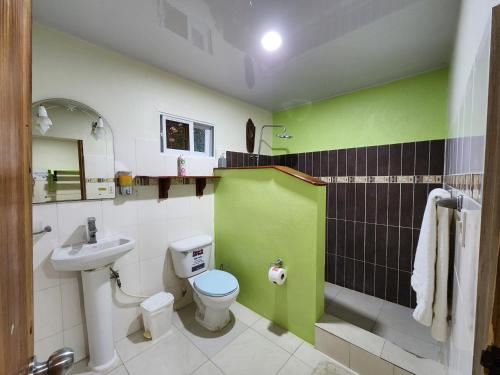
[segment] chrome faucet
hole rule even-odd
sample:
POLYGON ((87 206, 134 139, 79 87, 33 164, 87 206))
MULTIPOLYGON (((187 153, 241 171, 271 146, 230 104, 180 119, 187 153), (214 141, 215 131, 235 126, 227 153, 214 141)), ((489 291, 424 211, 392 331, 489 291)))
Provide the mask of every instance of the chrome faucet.
POLYGON ((97 242, 96 237, 97 230, 95 222, 97 222, 96 221, 95 217, 88 217, 87 220, 88 241, 89 244, 94 244, 97 242))

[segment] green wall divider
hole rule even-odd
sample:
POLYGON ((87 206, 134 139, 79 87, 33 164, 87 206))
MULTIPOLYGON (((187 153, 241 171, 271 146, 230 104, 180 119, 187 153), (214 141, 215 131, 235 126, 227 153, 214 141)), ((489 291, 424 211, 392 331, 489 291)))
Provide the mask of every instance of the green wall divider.
MULTIPOLYGON (((316 151, 430 140, 447 138, 448 69, 438 70, 375 87, 305 105, 273 113, 273 124, 284 124, 294 139, 285 139, 273 138, 273 153, 279 154, 316 151)), ((275 128, 275 134, 281 130, 275 128)))
POLYGON ((314 324, 324 313, 324 265, 326 186, 316 186, 272 168, 259 169, 224 169, 214 170, 216 176, 221 176, 215 187, 215 258, 216 268, 221 266, 237 278, 240 286, 239 302, 282 327, 287 329, 310 343, 314 343, 314 324), (269 264, 278 258, 282 258, 289 277, 283 286, 277 286, 270 283, 267 278, 269 264))

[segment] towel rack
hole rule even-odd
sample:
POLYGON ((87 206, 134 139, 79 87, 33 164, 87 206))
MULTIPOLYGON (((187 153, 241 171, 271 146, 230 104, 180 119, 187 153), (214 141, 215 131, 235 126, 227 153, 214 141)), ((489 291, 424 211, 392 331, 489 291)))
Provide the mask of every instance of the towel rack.
POLYGON ((448 198, 439 198, 435 203, 439 206, 457 210, 461 213, 463 206, 463 195, 457 195, 459 196, 448 198))
POLYGON ((51 232, 52 230, 51 226, 48 225, 46 226, 41 230, 36 232, 33 232, 33 235, 39 235, 39 234, 51 232))

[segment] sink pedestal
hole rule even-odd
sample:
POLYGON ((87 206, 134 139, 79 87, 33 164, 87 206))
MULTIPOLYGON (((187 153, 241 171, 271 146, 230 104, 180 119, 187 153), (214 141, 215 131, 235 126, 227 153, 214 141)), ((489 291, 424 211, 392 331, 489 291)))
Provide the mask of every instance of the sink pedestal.
POLYGON ((84 297, 84 302, 90 358, 89 367, 93 370, 102 372, 113 367, 118 358, 114 348, 112 317, 112 296, 109 265, 130 251, 135 247, 135 240, 127 236, 115 235, 96 240, 98 243, 84 244, 77 244, 54 249, 51 256, 51 263, 56 271, 81 271, 84 297))
POLYGON ((95 270, 81 271, 82 279, 84 299, 84 304, 88 337, 88 343, 90 357, 88 367, 95 371, 104 371, 112 367, 117 359, 117 355, 114 346, 112 327, 112 294, 109 268, 106 266, 95 270))

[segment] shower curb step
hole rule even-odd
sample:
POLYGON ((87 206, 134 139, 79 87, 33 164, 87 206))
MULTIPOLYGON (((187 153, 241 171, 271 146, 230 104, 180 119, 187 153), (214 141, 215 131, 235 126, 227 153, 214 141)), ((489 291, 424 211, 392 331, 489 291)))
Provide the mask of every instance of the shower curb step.
POLYGON ((315 324, 315 348, 362 375, 407 375, 411 374, 420 375, 446 375, 446 369, 443 365, 433 360, 418 357, 408 352, 379 336, 356 326, 332 315, 326 314, 315 324))

